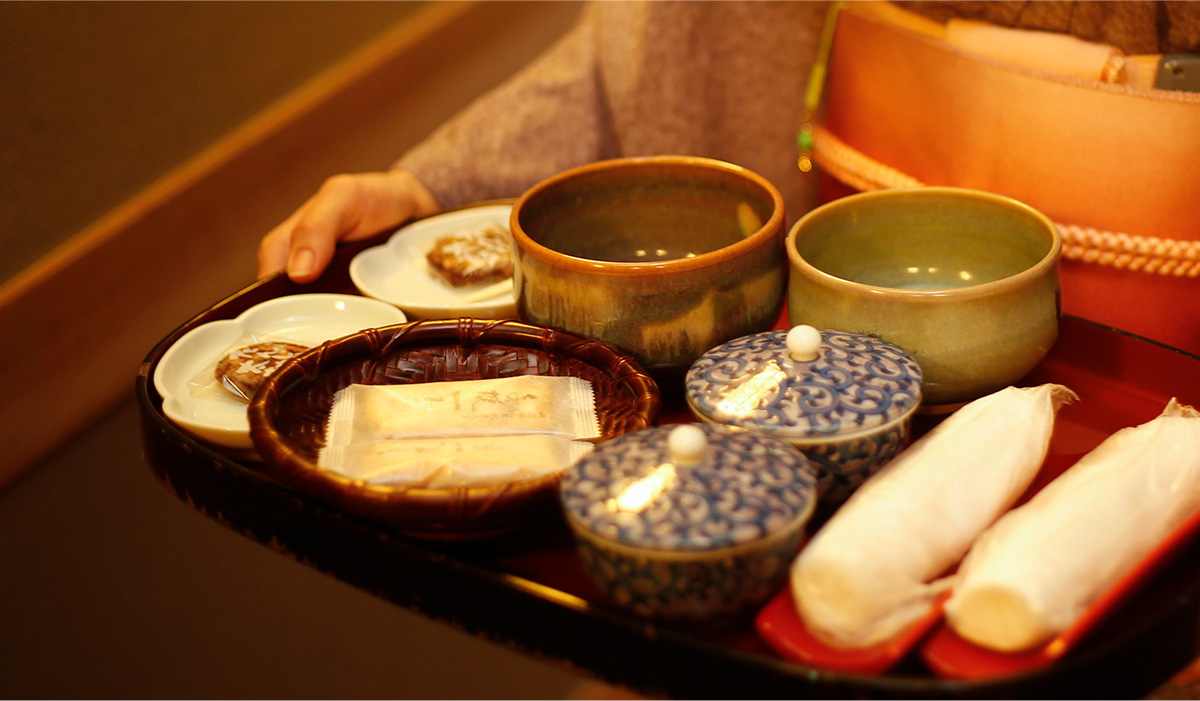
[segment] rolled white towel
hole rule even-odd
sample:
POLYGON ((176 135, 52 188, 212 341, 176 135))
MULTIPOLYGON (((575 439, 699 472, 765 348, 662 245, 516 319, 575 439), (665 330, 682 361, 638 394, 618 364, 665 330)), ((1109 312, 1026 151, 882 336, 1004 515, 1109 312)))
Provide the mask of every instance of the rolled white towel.
POLYGON ((1140 426, 1125 428, 1113 434, 1026 503, 1004 516, 982 535, 964 559, 955 590, 945 605, 948 623, 963 638, 992 649, 1012 652, 1043 644, 1072 625, 1099 596, 1103 594, 1200 507, 1200 412, 1172 400, 1160 416, 1140 426))
POLYGON ((791 588, 798 611, 816 638, 836 648, 859 648, 887 640, 929 612, 936 598, 950 586, 952 578, 934 579, 958 562, 978 535, 1021 496, 1039 470, 1048 449, 1057 410, 1076 395, 1061 385, 1048 384, 1030 388, 1010 387, 974 401, 959 409, 863 484, 815 535, 791 566, 791 588))

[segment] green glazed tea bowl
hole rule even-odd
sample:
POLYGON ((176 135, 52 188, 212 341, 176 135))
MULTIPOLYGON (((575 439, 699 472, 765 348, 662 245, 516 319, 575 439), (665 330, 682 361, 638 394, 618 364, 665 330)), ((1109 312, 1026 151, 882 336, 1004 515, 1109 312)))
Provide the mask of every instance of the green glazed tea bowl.
POLYGON ((790 322, 876 336, 905 350, 918 362, 923 374, 923 412, 946 411, 1015 383, 1037 365, 1056 341, 1061 308, 1059 268, 1062 241, 1054 224, 1045 215, 1016 200, 976 190, 942 187, 870 191, 831 201, 804 215, 788 234, 786 248, 790 263, 788 313, 790 322))
POLYGON ((784 250, 784 205, 778 190, 761 176, 731 163, 691 156, 651 156, 594 162, 553 176, 525 192, 514 205, 510 226, 514 240, 514 282, 518 316, 526 322, 558 328, 608 342, 634 357, 656 379, 681 379, 691 363, 708 349, 730 339, 771 328, 779 320, 786 291, 787 259, 784 250))

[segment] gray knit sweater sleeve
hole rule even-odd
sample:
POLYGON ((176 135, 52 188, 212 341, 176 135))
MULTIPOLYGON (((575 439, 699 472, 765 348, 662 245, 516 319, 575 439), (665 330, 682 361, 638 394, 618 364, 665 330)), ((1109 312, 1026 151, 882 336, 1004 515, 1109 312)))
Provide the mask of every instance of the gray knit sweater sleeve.
POLYGON ((589 4, 575 27, 531 65, 463 110, 396 162, 415 173, 447 208, 485 199, 516 197, 540 180, 577 165, 605 158, 662 154, 686 154, 724 159, 754 170, 780 187, 791 214, 803 212, 812 192, 796 168, 795 129, 827 4, 819 2, 626 1, 601 0, 589 4))
POLYGON ((542 56, 497 88, 479 98, 404 155, 394 164, 416 174, 446 209, 479 200, 518 196, 527 188, 549 175, 586 162, 617 155, 612 134, 605 117, 602 92, 597 79, 594 7, 585 9, 576 25, 542 56))

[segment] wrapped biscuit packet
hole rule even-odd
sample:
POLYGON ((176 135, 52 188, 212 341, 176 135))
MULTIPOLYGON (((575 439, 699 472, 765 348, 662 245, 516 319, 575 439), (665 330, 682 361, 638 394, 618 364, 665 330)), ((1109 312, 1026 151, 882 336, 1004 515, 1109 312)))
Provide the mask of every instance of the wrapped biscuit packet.
POLYGON ((1200 508, 1200 412, 1171 400, 1160 416, 1142 425, 1118 430, 1023 505, 1003 516, 976 541, 960 568, 959 581, 945 608, 948 623, 960 636, 979 645, 1009 653, 1042 644, 1071 626, 1098 598, 1200 508))
POLYGON ((330 446, 369 441, 417 438, 487 436, 540 433, 564 436, 573 439, 599 438, 600 431, 591 381, 573 377, 522 375, 504 378, 391 385, 350 385, 336 392, 327 425, 325 445, 330 446))
POLYGON ((228 351, 217 361, 214 371, 215 376, 225 389, 242 399, 248 401, 271 374, 277 370, 283 363, 308 350, 307 346, 287 341, 264 339, 237 345, 228 351))
POLYGON ((529 434, 531 435, 389 440, 330 446, 322 449, 318 461, 319 466, 353 479, 360 479, 373 484, 432 489, 486 487, 536 478, 562 471, 593 449, 593 444, 555 435, 529 434))
POLYGON ((308 350, 310 346, 284 336, 247 332, 234 339, 205 365, 188 382, 189 395, 193 399, 216 401, 232 398, 247 403, 265 380, 285 362, 308 350))
POLYGON ((951 587, 952 577, 936 579, 959 561, 976 537, 1022 495, 1045 460, 1058 408, 1077 397, 1062 385, 1047 384, 1031 388, 1008 387, 963 406, 867 480, 816 534, 791 565, 791 588, 796 607, 811 632, 822 642, 836 648, 861 648, 889 639, 929 613, 936 599, 951 587))

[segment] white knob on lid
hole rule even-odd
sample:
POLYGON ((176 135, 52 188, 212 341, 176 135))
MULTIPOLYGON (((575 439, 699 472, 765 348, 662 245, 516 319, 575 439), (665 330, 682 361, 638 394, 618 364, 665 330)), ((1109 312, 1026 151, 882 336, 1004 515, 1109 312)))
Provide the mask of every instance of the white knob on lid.
POLYGON ((703 430, 697 426, 690 424, 681 424, 670 431, 668 435, 668 450, 672 459, 678 463, 694 463, 703 458, 707 447, 707 438, 703 430))
POLYGON ((817 359, 822 343, 822 337, 820 331, 812 326, 804 325, 797 325, 788 332, 786 339, 787 351, 791 358, 798 361, 811 361, 817 359))

